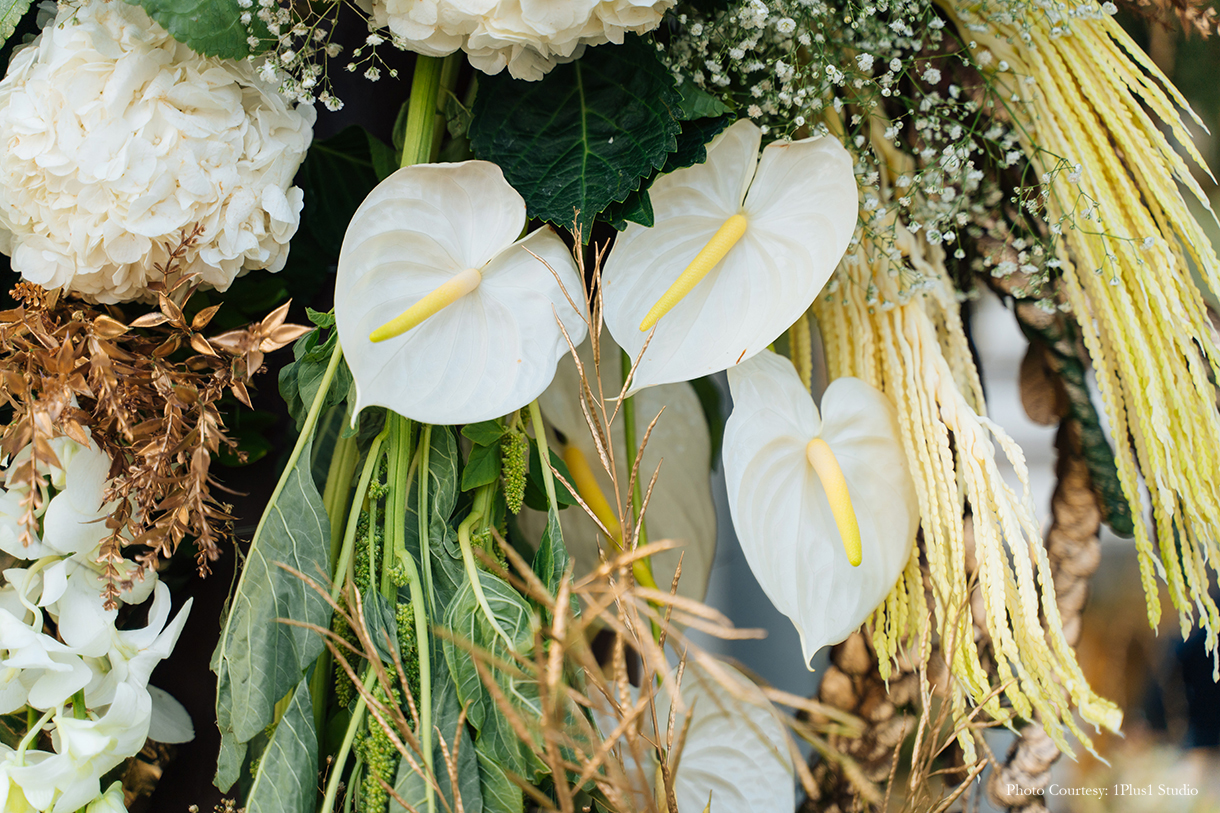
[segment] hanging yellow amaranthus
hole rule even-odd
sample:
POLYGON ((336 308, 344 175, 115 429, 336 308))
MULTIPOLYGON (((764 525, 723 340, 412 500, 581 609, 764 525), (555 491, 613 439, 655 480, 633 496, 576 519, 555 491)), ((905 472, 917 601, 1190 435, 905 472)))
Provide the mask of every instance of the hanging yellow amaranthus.
POLYGON ((1155 627, 1160 617, 1156 572, 1165 579, 1185 637, 1192 628, 1197 611, 1220 680, 1220 614, 1208 588, 1220 560, 1220 477, 1220 421, 1212 379, 1220 368, 1204 300, 1191 275, 1194 269, 1214 292, 1220 292, 1220 262, 1180 190, 1184 187, 1210 212, 1204 193, 1161 128, 1163 124, 1198 167, 1205 168, 1179 113, 1190 112, 1184 99, 1124 31, 1094 3, 1061 11, 1018 4, 982 6, 966 0, 948 2, 964 39, 992 52, 996 101, 1016 123, 1026 154, 1043 181, 1045 213, 1062 261, 1062 291, 1078 320, 1093 364, 1115 442, 1118 473, 1132 516, 1150 623, 1155 627), (1142 473, 1150 495, 1156 546, 1145 518, 1137 474, 1142 473))
MULTIPOLYGON (((996 673, 1017 716, 1030 719, 1035 711, 1058 746, 1071 754, 1063 731, 1070 730, 1087 746, 1089 739, 1072 721, 1073 705, 1085 720, 1116 730, 1122 719, 1117 708, 1093 693, 1063 635, 1046 556, 1028 488, 1018 495, 1005 483, 996 462, 997 445, 1026 484, 1027 473, 1021 449, 983 414, 982 392, 940 250, 915 237, 891 215, 886 230, 907 264, 924 278, 917 291, 901 286, 902 268, 864 232, 862 242, 846 256, 829 287, 815 304, 831 378, 856 375, 883 390, 897 404, 902 436, 918 492, 924 548, 931 577, 936 629, 944 656, 956 680, 947 688, 959 720, 978 702, 997 720, 1009 718, 996 697, 988 698, 993 686, 974 642, 964 518, 967 503, 971 509, 979 586, 986 610, 985 625, 993 642, 996 673)), ((883 673, 904 637, 915 635, 927 609, 917 552, 873 622, 874 639, 883 673)), ((969 758, 973 759, 973 742, 965 732, 959 739, 969 758)))

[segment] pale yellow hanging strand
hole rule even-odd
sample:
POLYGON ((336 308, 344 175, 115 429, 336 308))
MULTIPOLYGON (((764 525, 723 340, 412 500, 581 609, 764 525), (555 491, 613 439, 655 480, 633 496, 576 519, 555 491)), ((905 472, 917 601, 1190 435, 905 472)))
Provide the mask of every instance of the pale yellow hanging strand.
MULTIPOLYGON (((991 693, 993 685, 975 643, 964 527, 967 502, 971 508, 979 585, 994 653, 996 676, 1016 715, 1029 719, 1036 713, 1054 742, 1067 753, 1073 753, 1064 734, 1069 731, 1088 748, 1092 744, 1073 719, 1074 707, 1086 721, 1115 730, 1121 723, 1121 711, 1092 692, 1062 632, 1048 562, 1029 493, 1024 457, 1017 445, 982 414, 983 397, 940 250, 919 240, 897 222, 889 224, 906 262, 926 276, 922 292, 911 298, 899 290, 892 262, 866 238, 844 259, 826 292, 815 303, 831 379, 852 374, 882 389, 896 403, 903 442, 916 486, 933 600, 934 621, 951 674, 950 701, 959 721, 978 703, 997 721, 1011 717, 991 693), (1004 482, 996 462, 998 453, 1009 459, 1025 487, 1019 495, 1004 482)), ((918 635, 926 607, 917 553, 873 621, 873 639, 885 673, 902 643, 918 635)), ((973 738, 963 729, 958 738, 969 760, 974 760, 973 738)))
POLYGON ((1220 678, 1220 613, 1207 588, 1220 568, 1220 421, 1210 376, 1220 375, 1220 358, 1202 295, 1192 279, 1192 269, 1216 292, 1220 292, 1220 261, 1179 189, 1185 188, 1207 209, 1207 199, 1186 162, 1162 132, 1163 124, 1197 167, 1206 168, 1180 116, 1190 112, 1183 98, 1114 20, 1098 12, 1052 21, 1031 5, 1024 14, 987 18, 973 2, 947 3, 963 31, 1009 69, 991 76, 1022 137, 1025 151, 1046 184, 1048 221, 1060 228, 1058 253, 1062 261, 1062 292, 1078 319, 1113 433, 1119 479, 1130 504, 1150 624, 1157 625, 1161 611, 1156 576, 1164 578, 1185 638, 1199 619, 1220 678), (1151 504, 1152 529, 1147 522, 1138 475, 1143 474, 1151 504), (1093 217, 1087 221, 1074 210, 1081 199, 1090 201, 1093 217), (1078 182, 1063 167, 1064 162, 1081 166, 1078 182))

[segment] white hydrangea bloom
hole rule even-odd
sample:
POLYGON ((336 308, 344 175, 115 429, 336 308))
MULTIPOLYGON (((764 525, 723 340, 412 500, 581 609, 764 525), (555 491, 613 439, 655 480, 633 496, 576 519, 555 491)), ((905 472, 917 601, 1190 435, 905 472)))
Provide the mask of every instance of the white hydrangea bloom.
POLYGON ((0 89, 0 251, 11 255, 13 268, 30 281, 48 288, 63 287, 104 303, 139 299, 157 275, 153 265, 167 260, 167 245, 176 246, 183 232, 200 226, 201 236, 182 261, 183 269, 200 273, 202 281, 223 291, 242 272, 262 267, 277 272, 286 262, 289 240, 297 229, 304 194, 291 183, 311 141, 314 110, 308 106, 293 108, 245 62, 202 57, 176 41, 137 5, 114 1, 96 0, 65 6, 37 39, 15 55, 0 89))
POLYGON ((507 68, 514 78, 537 81, 556 65, 579 57, 586 46, 608 43, 621 44, 626 32, 644 33, 657 27, 665 13, 677 0, 373 0, 372 11, 376 24, 389 28, 400 45, 422 54, 441 57, 463 48, 474 67, 493 75, 507 68))

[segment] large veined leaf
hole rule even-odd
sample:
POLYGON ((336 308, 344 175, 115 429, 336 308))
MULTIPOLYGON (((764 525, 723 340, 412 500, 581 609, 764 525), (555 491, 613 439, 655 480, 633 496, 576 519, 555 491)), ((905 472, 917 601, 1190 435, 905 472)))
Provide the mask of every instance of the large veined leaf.
POLYGON ((481 79, 469 132, 475 155, 500 165, 507 180, 526 200, 529 215, 570 229, 576 212, 586 237, 592 219, 614 201, 621 201, 640 186, 640 180, 663 165, 669 153, 676 150, 681 99, 671 75, 659 61, 654 47, 631 35, 620 45, 589 49, 581 59, 555 68, 538 82, 514 81, 506 72, 481 79))
MULTIPOLYGON (((480 813, 487 809, 483 800, 479 764, 474 745, 464 724, 459 728, 461 708, 446 664, 439 659, 434 670, 433 697, 434 764, 438 783, 446 804, 438 805, 438 809, 456 809, 451 780, 445 767, 444 754, 436 735, 442 736, 451 755, 457 754, 457 782, 463 810, 469 813, 480 813)), ((417 810, 426 810, 426 786, 423 779, 406 760, 401 760, 396 774, 395 789, 401 798, 417 810)), ((405 813, 405 809, 392 798, 389 803, 389 813, 405 813)))
POLYGON ((277 723, 269 744, 259 760, 257 769, 244 808, 250 813, 313 813, 317 802, 318 745, 308 681, 301 681, 294 693, 292 699, 281 720, 277 723))
POLYGON ((476 746, 479 768, 483 806, 485 813, 523 813, 524 803, 522 790, 507 775, 495 759, 476 746))
POLYGON ((280 623, 277 619, 286 618, 327 627, 331 612, 326 600, 305 582, 280 567, 281 563, 314 578, 323 579, 330 573, 330 523, 310 472, 311 440, 305 446, 276 501, 270 505, 248 553, 212 662, 212 669, 217 675, 217 723, 224 739, 216 782, 223 791, 237 778, 234 763, 240 768, 242 746, 273 721, 275 704, 297 688, 308 665, 318 657, 323 647, 321 635, 301 627, 280 623))
POLYGON ((0 43, 4 42, 12 35, 21 19, 30 8, 32 0, 0 0, 0 43))
MULTIPOLYGON (((453 431, 448 427, 432 426, 430 432, 427 499, 429 512, 428 531, 433 590, 438 612, 447 605, 463 581, 462 565, 458 558, 456 534, 449 522, 456 504, 461 476, 461 457, 453 431)), ((420 554, 418 508, 419 489, 417 478, 413 483, 408 495, 404 532, 404 547, 418 560, 420 554)))
POLYGON ((163 27, 176 39, 202 55, 238 59, 265 51, 274 41, 264 24, 254 16, 251 30, 241 23, 241 9, 237 0, 127 0, 143 7, 153 19, 163 27), (247 39, 253 35, 259 39, 259 46, 252 49, 247 39))
MULTIPOLYGON (((456 688, 458 700, 466 707, 469 721, 478 731, 476 745, 483 754, 492 758, 507 771, 524 777, 531 768, 536 772, 543 770, 528 747, 524 747, 489 690, 484 686, 470 649, 487 654, 492 662, 513 663, 513 652, 528 654, 533 644, 532 613, 527 603, 511 586, 493 574, 479 571, 480 582, 489 607, 507 640, 493 628, 480 606, 470 581, 464 582, 447 609, 444 618, 444 625, 451 633, 443 639, 444 655, 456 688)), ((493 674, 500 692, 514 707, 517 714, 528 721, 540 715, 537 688, 533 681, 519 674, 497 669, 493 674)))

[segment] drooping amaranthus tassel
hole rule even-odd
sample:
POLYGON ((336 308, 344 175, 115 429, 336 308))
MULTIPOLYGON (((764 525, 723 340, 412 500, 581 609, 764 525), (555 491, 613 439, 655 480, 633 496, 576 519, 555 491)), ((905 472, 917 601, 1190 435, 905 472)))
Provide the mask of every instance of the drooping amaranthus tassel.
POLYGON ((1209 328, 1204 300, 1191 275, 1194 269, 1213 292, 1220 292, 1220 261, 1180 189, 1186 188, 1201 208, 1209 210, 1207 198, 1174 146, 1180 146, 1198 168, 1206 168, 1181 118, 1188 103, 1123 30, 1095 1, 1055 11, 1016 3, 981 4, 973 0, 943 0, 964 36, 992 54, 990 70, 1006 115, 1014 118, 1028 159, 1043 182, 1045 213, 1061 263, 1062 291, 1075 314, 1095 370, 1113 436, 1121 441, 1115 449, 1118 473, 1131 513, 1150 622, 1155 629, 1160 616, 1156 573, 1163 575, 1185 637, 1199 616, 1220 679, 1220 613, 1208 585, 1220 570, 1220 481, 1213 475, 1220 465, 1220 423, 1213 380, 1220 375, 1220 350, 1209 328), (1153 523, 1146 523, 1139 474, 1148 485, 1153 523))
MULTIPOLYGON (((1074 709, 1088 722, 1116 730, 1122 712, 1092 692, 1063 633, 1050 567, 1027 486, 1020 495, 1006 485, 997 464, 997 452, 1008 458, 1023 483, 1029 483, 1023 453, 1003 431, 985 417, 981 388, 939 247, 929 246, 895 222, 894 233, 905 263, 899 265, 866 238, 845 258, 830 286, 815 304, 831 378, 855 375, 880 388, 898 405, 900 428, 917 489, 936 629, 954 680, 946 690, 957 719, 963 719, 972 704, 980 704, 996 720, 1008 720, 1011 714, 990 691, 1001 683, 1014 713, 1025 720, 1037 717, 1058 748, 1071 754, 1065 729, 1089 748, 1090 741, 1073 720, 1074 709), (974 639, 965 532, 967 504, 971 510, 980 593, 994 657, 986 667, 974 639), (919 285, 902 288, 903 269, 923 277, 919 285)), ((883 679, 903 638, 919 640, 912 635, 927 609, 919 568, 910 566, 873 621, 874 643, 883 679)), ((968 763, 975 762, 975 744, 964 728, 958 742, 968 763)))

